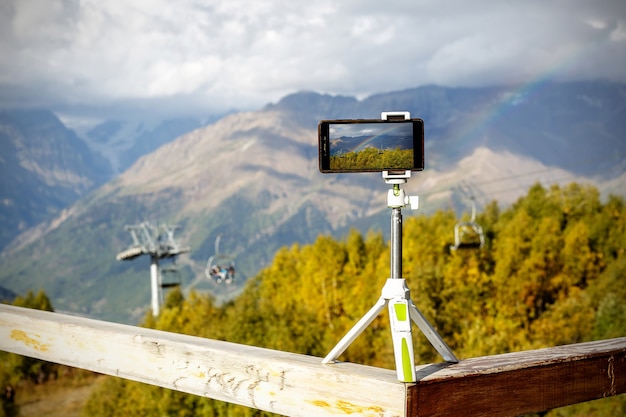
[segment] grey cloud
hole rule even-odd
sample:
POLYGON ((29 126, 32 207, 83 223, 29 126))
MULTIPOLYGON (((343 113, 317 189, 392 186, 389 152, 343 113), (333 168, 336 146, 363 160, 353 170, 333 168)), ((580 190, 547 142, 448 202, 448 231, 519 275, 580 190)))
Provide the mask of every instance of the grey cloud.
POLYGON ((68 108, 80 105, 107 108, 118 103, 181 102, 181 97, 203 110, 257 107, 300 89, 357 96, 432 83, 469 86, 529 82, 541 76, 559 79, 608 79, 626 83, 626 3, 622 0, 552 0, 513 2, 477 0, 470 3, 458 0, 436 1, 401 0, 390 4, 378 0, 344 1, 316 0, 311 2, 234 0, 214 2, 187 0, 176 2, 157 0, 148 2, 113 0, 108 1, 14 0, 0 3, 0 104, 7 105, 18 102, 68 108))

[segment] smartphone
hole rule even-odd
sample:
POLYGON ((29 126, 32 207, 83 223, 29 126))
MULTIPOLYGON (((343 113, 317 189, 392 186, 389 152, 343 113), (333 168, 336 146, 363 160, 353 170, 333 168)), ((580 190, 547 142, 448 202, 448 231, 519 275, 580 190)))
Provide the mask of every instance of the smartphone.
POLYGON ((319 152, 319 172, 326 173, 376 172, 401 170, 420 171, 424 169, 424 124, 422 119, 415 118, 406 120, 389 120, 367 119, 341 120, 322 120, 318 126, 319 152))

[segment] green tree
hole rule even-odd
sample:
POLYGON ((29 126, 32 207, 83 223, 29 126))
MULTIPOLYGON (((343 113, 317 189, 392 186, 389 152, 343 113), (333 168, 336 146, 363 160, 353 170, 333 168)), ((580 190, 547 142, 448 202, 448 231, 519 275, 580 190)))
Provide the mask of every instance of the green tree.
POLYGON ((34 309, 45 311, 53 312, 54 310, 51 302, 43 290, 39 290, 35 295, 32 291, 28 291, 25 297, 17 296, 12 304, 15 306, 34 309))

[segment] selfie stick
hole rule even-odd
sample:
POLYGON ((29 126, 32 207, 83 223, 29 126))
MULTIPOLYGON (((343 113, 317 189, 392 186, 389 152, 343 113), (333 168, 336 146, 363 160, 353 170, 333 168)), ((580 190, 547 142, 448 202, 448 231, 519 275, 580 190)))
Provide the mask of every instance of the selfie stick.
MULTIPOLYGON (((404 382, 416 382, 416 377, 411 326, 411 320, 416 324, 440 355, 448 362, 456 363, 458 360, 451 350, 411 300, 410 291, 402 274, 402 218, 401 209, 408 204, 413 209, 418 209, 418 196, 406 196, 400 185, 406 183, 412 172, 408 170, 403 172, 382 171, 382 176, 386 183, 394 186, 388 192, 388 207, 392 209, 391 218, 390 276, 383 287, 381 296, 374 306, 370 309, 340 341, 322 361, 325 365, 335 361, 347 348, 372 322, 379 313, 388 305, 397 375, 398 380, 404 382)), ((410 119, 409 112, 394 113, 383 112, 380 119, 387 120, 389 116, 396 117, 400 116, 406 119, 410 119)))

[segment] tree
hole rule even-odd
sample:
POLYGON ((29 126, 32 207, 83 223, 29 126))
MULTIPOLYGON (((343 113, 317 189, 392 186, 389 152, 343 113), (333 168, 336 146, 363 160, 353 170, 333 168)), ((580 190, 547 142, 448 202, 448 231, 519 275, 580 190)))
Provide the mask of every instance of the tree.
MULTIPOLYGON (((403 229, 403 275, 411 291, 411 298, 459 358, 466 358, 626 335, 626 288, 623 284, 626 273, 626 209, 623 199, 610 196, 603 205, 595 188, 573 184, 563 188, 554 186, 547 189, 537 183, 511 207, 502 210, 492 201, 476 219, 482 225, 487 241, 483 250, 450 251, 456 217, 452 211, 439 211, 431 216, 407 216, 403 229)), ((375 303, 389 274, 390 251, 381 233, 370 232, 364 237, 352 229, 342 240, 322 234, 313 244, 280 248, 271 264, 250 280, 237 298, 219 307, 210 296, 191 292, 185 300, 180 293, 171 292, 159 317, 145 322, 155 328, 323 357, 375 303)), ((270 415, 259 411, 128 382, 109 382, 102 393, 96 394, 85 415, 111 415, 102 410, 115 408, 120 414, 147 415, 157 414, 211 416, 270 415), (129 398, 119 398, 120 383, 129 398)), ((342 355, 341 360, 389 368, 395 367, 387 312, 379 315, 342 355)), ((618 410, 626 410, 626 399, 622 396, 601 402, 553 411, 552 416, 611 415, 618 410)), ((418 362, 425 363, 441 360, 420 331, 414 328, 414 346, 418 362)))

